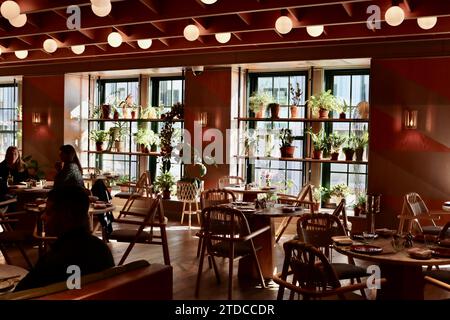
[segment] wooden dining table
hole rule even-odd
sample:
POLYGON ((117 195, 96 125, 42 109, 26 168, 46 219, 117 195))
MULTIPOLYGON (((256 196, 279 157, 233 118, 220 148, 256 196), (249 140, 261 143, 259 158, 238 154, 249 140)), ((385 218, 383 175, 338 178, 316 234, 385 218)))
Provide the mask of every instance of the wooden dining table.
POLYGON ((278 190, 275 188, 266 188, 254 187, 246 189, 244 186, 226 186, 228 187, 224 187, 224 189, 232 192, 235 194, 242 194, 242 201, 249 202, 255 201, 257 198, 259 194, 263 194, 274 193, 278 190))
MULTIPOLYGON (((406 249, 396 252, 391 245, 391 238, 381 238, 370 241, 370 244, 382 248, 383 252, 376 254, 366 254, 354 252, 350 246, 341 246, 335 245, 334 247, 337 252, 350 257, 371 262, 380 266, 381 276, 387 280, 381 287, 377 295, 377 299, 384 300, 424 300, 424 280, 423 267, 431 266, 450 265, 450 257, 440 257, 434 256, 430 259, 426 260, 417 259, 410 257, 406 249)), ((426 248, 423 243, 414 242, 413 247, 418 248, 426 248)))

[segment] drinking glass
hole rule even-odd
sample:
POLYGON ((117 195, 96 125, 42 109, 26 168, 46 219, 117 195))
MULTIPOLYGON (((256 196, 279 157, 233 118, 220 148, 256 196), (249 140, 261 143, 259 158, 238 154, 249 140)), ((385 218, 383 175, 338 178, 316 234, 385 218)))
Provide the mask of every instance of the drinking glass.
POLYGON ((375 234, 370 232, 364 231, 362 235, 364 240, 364 243, 367 244, 372 240, 375 238, 375 234))
POLYGON ((430 249, 434 247, 436 244, 436 236, 431 234, 425 234, 423 235, 424 241, 424 243, 426 247, 430 249))

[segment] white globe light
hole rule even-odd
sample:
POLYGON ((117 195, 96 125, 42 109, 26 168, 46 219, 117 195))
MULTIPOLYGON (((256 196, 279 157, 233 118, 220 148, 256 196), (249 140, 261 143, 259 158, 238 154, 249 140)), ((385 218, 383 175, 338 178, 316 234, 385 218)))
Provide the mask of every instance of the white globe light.
POLYGON ((307 26, 306 29, 308 34, 313 37, 317 37, 321 35, 324 31, 324 26, 322 25, 318 25, 314 26, 307 26))
POLYGON ((431 29, 436 25, 437 21, 437 17, 421 17, 417 19, 417 22, 421 29, 427 30, 431 29))
POLYGON ((224 33, 219 33, 215 34, 215 37, 218 42, 223 44, 228 42, 231 38, 231 33, 226 32, 224 33))
POLYGON ((20 15, 13 19, 9 20, 10 24, 18 28, 22 27, 26 24, 27 20, 27 15, 25 14, 20 14, 20 15))
POLYGON ((0 12, 2 15, 4 17, 9 20, 15 19, 16 17, 20 15, 20 6, 14 1, 7 1, 3 2, 0 8, 0 12))
POLYGON ((108 42, 110 46, 115 47, 115 48, 120 46, 122 44, 123 40, 121 35, 117 32, 113 32, 109 34, 108 38, 108 42))
POLYGON ((183 33, 185 38, 189 41, 194 41, 198 39, 199 35, 199 31, 198 27, 192 24, 187 26, 186 26, 183 33))
POLYGON ((111 4, 111 1, 109 0, 91 0, 92 5, 99 7, 104 7, 108 5, 109 4, 111 4))
POLYGON ((44 50, 49 53, 54 53, 57 49, 58 47, 56 41, 52 39, 48 39, 44 41, 43 46, 44 50))
POLYGON ((202 0, 200 1, 206 4, 212 4, 218 1, 216 0, 202 0))
POLYGON ((108 3, 108 5, 103 7, 95 6, 96 5, 91 5, 92 10, 94 13, 96 15, 100 17, 104 17, 108 15, 111 11, 112 7, 111 3, 108 3))
POLYGON ((289 17, 285 16, 280 16, 276 21, 275 26, 276 30, 280 33, 282 34, 286 34, 290 32, 292 30, 293 26, 292 20, 289 17))
POLYGON ((137 41, 138 45, 140 48, 145 50, 151 47, 152 43, 152 40, 150 39, 142 39, 137 41))
POLYGON ((84 54, 85 49, 85 45, 75 45, 71 47, 72 52, 78 55, 82 54, 83 52, 84 54))
POLYGON ((27 58, 28 54, 28 51, 26 50, 17 50, 19 51, 15 51, 15 54, 18 59, 23 59, 27 58))
POLYGON ((386 11, 385 15, 385 19, 387 23, 391 26, 397 26, 401 24, 404 20, 405 17, 404 12, 399 6, 392 6, 386 11))

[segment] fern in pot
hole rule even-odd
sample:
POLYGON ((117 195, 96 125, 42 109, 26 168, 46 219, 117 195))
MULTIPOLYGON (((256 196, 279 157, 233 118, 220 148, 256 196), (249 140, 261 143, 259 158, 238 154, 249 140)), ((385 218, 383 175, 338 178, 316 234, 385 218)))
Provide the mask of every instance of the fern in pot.
POLYGON ((347 143, 345 147, 343 148, 342 149, 345 155, 346 161, 353 161, 353 157, 355 152, 354 141, 354 136, 350 136, 347 141, 347 143))
POLYGON ((312 95, 308 101, 308 105, 314 115, 318 115, 321 119, 329 117, 329 112, 338 109, 338 103, 336 97, 331 93, 331 89, 327 91, 323 92, 318 95, 312 95))
POLYGON ((363 159, 364 149, 368 144, 369 140, 369 136, 367 131, 364 131, 363 133, 359 135, 355 135, 353 141, 355 150, 356 160, 357 161, 362 161, 363 159))
POLYGON ((312 159, 321 159, 322 155, 322 151, 326 150, 328 142, 323 126, 318 133, 314 133, 310 127, 309 129, 305 131, 310 135, 313 148, 313 154, 312 159))
POLYGON ((151 130, 142 128, 138 130, 138 131, 135 135, 135 141, 137 145, 139 151, 143 153, 149 153, 152 146, 156 146, 159 145, 160 140, 158 135, 151 130))
POLYGON ((90 139, 94 141, 96 145, 96 151, 103 151, 103 144, 107 139, 108 141, 109 133, 110 132, 103 130, 92 130, 90 134, 90 139))
POLYGON ((265 117, 266 109, 267 104, 271 103, 273 100, 272 96, 265 92, 255 92, 250 96, 249 101, 249 106, 250 110, 254 113, 256 118, 263 118, 265 117))
POLYGON ((329 140, 331 145, 331 160, 335 160, 334 161, 338 160, 339 155, 341 147, 345 143, 346 139, 346 137, 336 132, 334 132, 329 136, 329 140))
POLYGON ((284 128, 280 130, 279 136, 281 140, 280 152, 282 158, 293 158, 294 156, 295 150, 295 146, 292 146, 292 145, 294 138, 292 134, 292 130, 290 129, 284 128))

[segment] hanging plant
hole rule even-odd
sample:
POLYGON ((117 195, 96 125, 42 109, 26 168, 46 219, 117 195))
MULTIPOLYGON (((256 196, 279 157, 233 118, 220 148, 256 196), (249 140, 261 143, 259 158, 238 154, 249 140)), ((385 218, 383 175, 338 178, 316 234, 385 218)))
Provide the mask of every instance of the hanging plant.
POLYGON ((162 168, 163 172, 170 172, 171 155, 173 148, 172 144, 172 140, 174 132, 173 124, 175 123, 174 119, 183 119, 184 115, 184 105, 180 103, 176 103, 171 109, 172 110, 162 115, 161 118, 164 119, 164 125, 160 133, 160 142, 162 158, 162 168))

